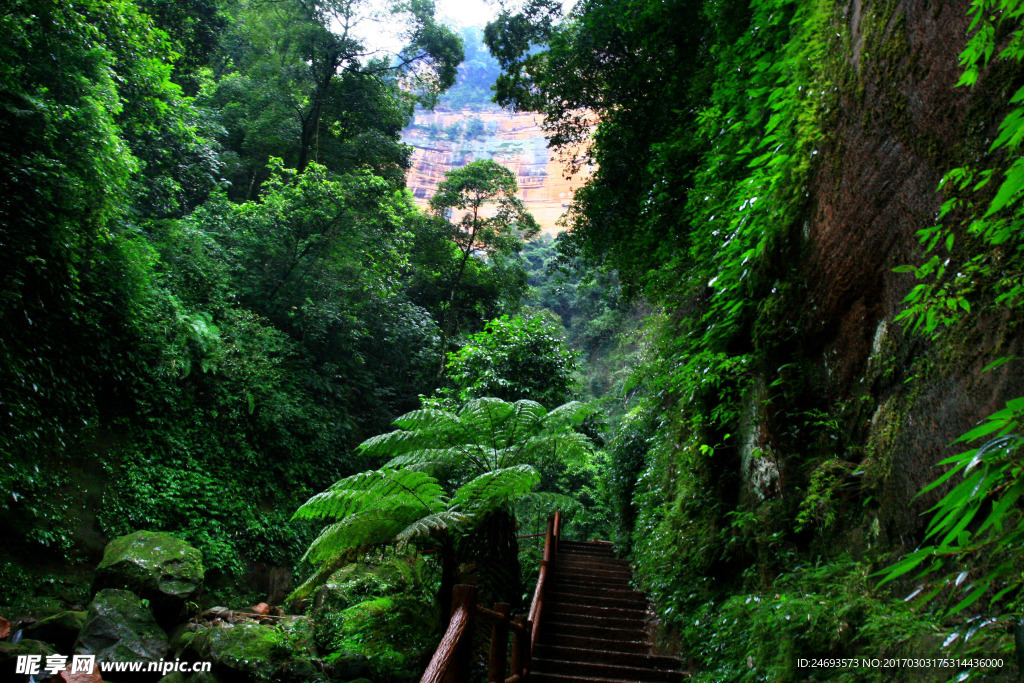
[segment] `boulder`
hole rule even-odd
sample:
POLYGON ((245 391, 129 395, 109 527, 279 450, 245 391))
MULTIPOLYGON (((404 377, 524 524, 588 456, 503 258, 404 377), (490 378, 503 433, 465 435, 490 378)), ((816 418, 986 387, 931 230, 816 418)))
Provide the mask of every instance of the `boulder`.
POLYGON ((214 674, 207 672, 188 674, 184 674, 179 672, 175 672, 161 678, 157 683, 220 683, 219 679, 216 678, 214 674))
POLYGON ((41 619, 25 629, 25 637, 53 644, 59 652, 66 653, 72 650, 87 617, 87 611, 67 611, 41 619))
POLYGON ((290 647, 283 633, 275 627, 252 623, 241 623, 236 625, 228 624, 205 628, 185 635, 186 645, 182 655, 183 659, 211 662, 214 674, 227 683, 238 681, 268 681, 275 677, 279 664, 290 655, 290 647))
POLYGON ((59 654, 50 644, 35 640, 23 639, 16 643, 8 641, 0 641, 0 671, 5 675, 11 675, 15 670, 15 664, 18 656, 29 655, 42 656, 41 663, 45 663, 46 656, 59 654))
POLYGON ((189 544, 168 533, 160 532, 139 531, 115 539, 108 544, 94 578, 93 587, 95 591, 111 588, 128 590, 149 601, 158 620, 166 629, 181 621, 185 603, 196 596, 201 587, 204 576, 201 553, 189 544))
POLYGON ((368 659, 365 655, 354 653, 337 653, 328 658, 330 662, 328 671, 332 680, 341 681, 363 680, 372 676, 372 670, 368 659))
POLYGON ((139 597, 129 591, 114 589, 103 589, 97 593, 87 611, 87 617, 75 645, 75 654, 95 654, 98 661, 157 661, 165 658, 169 650, 167 634, 157 623, 152 613, 139 597))
POLYGON ((209 661, 218 680, 224 683, 248 683, 270 681, 310 681, 325 680, 322 663, 316 658, 312 643, 311 628, 307 619, 298 619, 282 626, 267 625, 253 622, 243 622, 206 627, 194 632, 183 631, 176 637, 186 645, 178 654, 184 660, 209 661))

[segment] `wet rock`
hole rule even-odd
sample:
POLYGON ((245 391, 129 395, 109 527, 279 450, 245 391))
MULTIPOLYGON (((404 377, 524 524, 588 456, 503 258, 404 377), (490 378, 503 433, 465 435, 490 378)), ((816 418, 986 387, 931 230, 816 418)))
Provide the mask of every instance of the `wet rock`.
POLYGON ((25 636, 29 638, 53 644, 62 653, 70 652, 73 648, 76 640, 87 618, 87 611, 67 611, 42 619, 26 629, 25 636))
POLYGON ((98 661, 157 661, 165 658, 169 649, 167 634, 157 623, 150 609, 143 604, 139 597, 128 591, 113 589, 104 589, 99 592, 89 606, 86 619, 75 645, 75 653, 80 654, 95 654, 98 661))
POLYGON ((68 666, 50 681, 52 683, 104 683, 97 665, 93 665, 92 669, 87 672, 72 672, 68 666))
POLYGON ((185 674, 178 672, 174 672, 160 679, 156 683, 221 683, 220 679, 210 672, 205 672, 189 674, 185 674))
MULTIPOLYGON (((176 636, 176 642, 184 644, 175 654, 185 660, 211 662, 213 671, 220 683, 248 683, 270 681, 278 682, 301 681, 307 682, 326 681, 325 667, 317 657, 312 636, 312 625, 306 617, 298 617, 278 626, 245 621, 215 626, 192 625, 190 629, 181 629, 176 636)), ((198 683, 189 678, 187 683, 198 683)))
POLYGON ((164 627, 169 628, 180 621, 185 603, 195 597, 201 587, 204 576, 201 553, 189 544, 170 534, 159 532, 139 531, 113 540, 106 547, 103 559, 97 569, 93 585, 94 590, 112 588, 129 590, 149 601, 158 620, 164 627))
POLYGON ((46 656, 59 654, 49 643, 28 639, 23 639, 18 642, 0 641, 0 672, 4 672, 4 675, 8 675, 15 670, 15 663, 18 656, 33 655, 41 656, 44 663, 46 656))
POLYGON ((328 672, 332 680, 341 681, 351 681, 355 679, 363 680, 368 678, 373 674, 367 657, 363 655, 354 653, 341 653, 332 657, 328 672))
POLYGON ((200 629, 183 637, 186 644, 181 655, 184 659, 211 662, 215 674, 226 683, 237 681, 269 681, 275 678, 280 664, 291 655, 291 647, 284 634, 278 628, 252 623, 242 623, 235 625, 228 624, 200 629))

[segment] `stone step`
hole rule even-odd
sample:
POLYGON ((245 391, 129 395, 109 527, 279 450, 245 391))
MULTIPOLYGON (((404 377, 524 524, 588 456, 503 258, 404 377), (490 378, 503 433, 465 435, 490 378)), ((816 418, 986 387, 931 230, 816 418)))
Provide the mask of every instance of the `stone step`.
POLYGON ((578 590, 598 592, 606 590, 617 590, 624 591, 633 589, 630 581, 625 581, 618 577, 611 579, 607 577, 598 577, 587 575, 554 572, 551 576, 552 583, 574 588, 578 590))
POLYGON ((542 683, 635 683, 635 679, 617 679, 602 677, 584 677, 561 674, 541 673, 531 673, 530 681, 542 683))
POLYGON ((612 571, 617 571, 631 573, 631 568, 625 561, 609 558, 584 558, 580 556, 558 555, 555 560, 555 566, 578 568, 582 569, 593 568, 612 571))
POLYGON ((566 553, 594 555, 604 557, 616 557, 614 549, 611 545, 565 541, 560 541, 558 548, 559 553, 566 553))
POLYGON ((605 585, 599 587, 580 583, 571 576, 567 575, 559 577, 552 576, 552 580, 548 584, 550 590, 562 593, 570 593, 582 595, 596 595, 604 597, 614 597, 622 599, 638 599, 646 601, 646 594, 631 588, 624 588, 605 585))
POLYGON ((631 568, 627 562, 616 557, 611 543, 561 541, 555 560, 540 619, 540 633, 534 654, 530 680, 536 683, 649 683, 679 681, 687 677, 678 659, 652 654, 647 627, 648 614, 646 594, 633 589, 631 568))

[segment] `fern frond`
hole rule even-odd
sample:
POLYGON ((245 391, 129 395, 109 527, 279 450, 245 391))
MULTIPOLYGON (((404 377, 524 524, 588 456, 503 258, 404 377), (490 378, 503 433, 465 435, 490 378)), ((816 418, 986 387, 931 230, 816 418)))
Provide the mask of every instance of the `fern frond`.
POLYGON ((468 433, 474 435, 478 438, 483 435, 489 437, 500 432, 502 426, 514 411, 513 405, 500 399, 489 397, 485 397, 468 401, 460 410, 458 415, 468 433))
POLYGON ((364 456, 377 457, 398 454, 413 450, 429 447, 435 443, 437 437, 433 434, 401 429, 372 437, 361 443, 358 447, 364 456))
POLYGON ((475 465, 482 463, 478 448, 474 445, 423 449, 399 455, 386 463, 383 468, 421 467, 428 465, 444 468, 451 468, 460 466, 467 461, 475 465))
POLYGON ((286 600, 291 601, 308 597, 317 587, 323 583, 335 572, 351 562, 353 558, 347 555, 341 555, 331 562, 325 563, 319 566, 314 573, 290 594, 286 600))
POLYGON ((586 462, 589 455, 593 449, 593 444, 587 436, 574 431, 568 431, 559 433, 551 433, 535 437, 523 445, 523 452, 518 459, 527 459, 531 461, 539 461, 549 458, 556 458, 561 462, 568 464, 582 464, 586 462))
POLYGON ((521 464, 484 473, 461 487, 457 492, 451 503, 451 507, 474 517, 483 515, 528 492, 540 479, 538 472, 531 465, 521 464))
POLYGON ((543 420, 544 427, 549 429, 553 428, 572 427, 578 426, 588 417, 599 411, 597 405, 593 402, 570 401, 551 410, 543 420))
POLYGON ((328 525, 311 544, 302 558, 313 563, 331 562, 343 553, 367 546, 377 546, 393 542, 396 535, 413 521, 421 517, 423 512, 422 507, 414 505, 398 505, 382 509, 372 510, 350 515, 334 524, 328 525))
POLYGON ((463 426, 460 417, 448 411, 435 408, 423 408, 406 413, 395 420, 393 424, 405 430, 416 431, 425 429, 457 432, 461 430, 463 426))
POLYGON ((440 512, 417 519, 396 535, 395 540, 399 548, 404 547, 411 543, 424 538, 436 535, 439 531, 445 531, 461 524, 467 520, 467 515, 454 510, 445 510, 440 512))
POLYGON ((546 409, 540 404, 534 401, 523 399, 512 404, 513 410, 505 425, 506 446, 516 443, 517 439, 521 439, 534 432, 547 415, 546 409))
POLYGON ((537 511, 543 516, 548 515, 560 509, 564 515, 572 515, 583 511, 583 505, 573 497, 563 494, 551 492, 531 492, 518 499, 515 507, 537 511))
POLYGON ((291 519, 341 519, 353 514, 375 509, 385 509, 402 505, 419 505, 421 513, 433 511, 443 506, 444 491, 435 478, 424 472, 412 470, 376 470, 357 474, 335 482, 328 490, 313 496, 296 511, 291 519))

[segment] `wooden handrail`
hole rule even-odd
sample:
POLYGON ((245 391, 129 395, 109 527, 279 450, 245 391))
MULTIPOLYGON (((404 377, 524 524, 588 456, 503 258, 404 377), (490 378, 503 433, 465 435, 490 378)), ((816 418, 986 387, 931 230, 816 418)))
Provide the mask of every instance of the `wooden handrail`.
POLYGON ((421 683, 459 683, 469 679, 473 619, 482 619, 491 622, 492 632, 488 672, 488 683, 524 683, 528 679, 533 650, 537 638, 548 578, 558 549, 561 521, 560 510, 549 519, 545 535, 544 552, 528 616, 512 616, 507 604, 495 604, 493 610, 476 604, 477 587, 469 585, 455 585, 452 595, 452 615, 446 631, 421 679, 421 683), (507 639, 510 629, 513 635, 510 678, 505 679, 505 672, 508 661, 507 639))
POLYGON ((453 589, 452 597, 453 611, 448 628, 422 678, 420 683, 442 683, 446 681, 463 681, 468 679, 468 656, 462 656, 467 650, 471 640, 472 626, 472 619, 478 587, 470 585, 455 585, 453 589))

